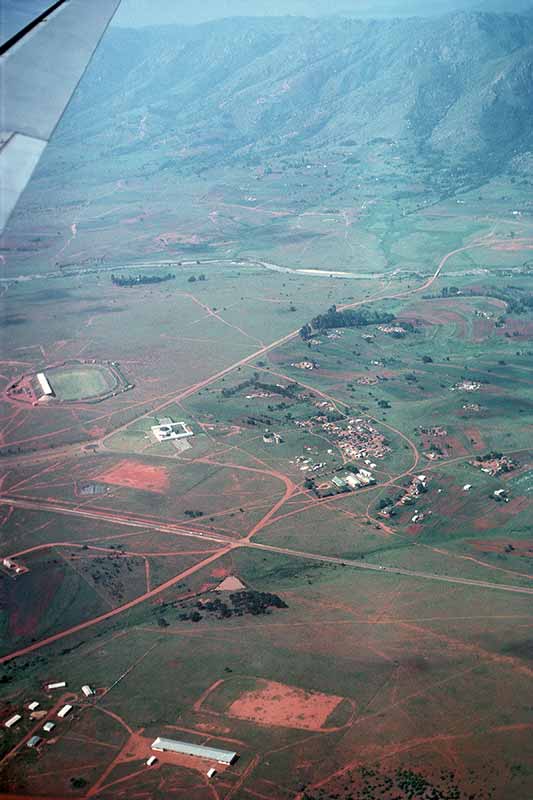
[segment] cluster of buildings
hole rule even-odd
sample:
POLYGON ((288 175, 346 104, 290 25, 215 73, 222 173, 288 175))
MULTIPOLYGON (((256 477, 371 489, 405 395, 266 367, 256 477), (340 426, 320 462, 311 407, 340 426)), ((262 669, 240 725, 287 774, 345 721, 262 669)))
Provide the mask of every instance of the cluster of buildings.
POLYGON ((304 472, 309 471, 313 472, 317 472, 322 468, 326 466, 326 462, 318 462, 312 463, 312 459, 301 456, 297 456, 294 462, 289 463, 296 463, 299 467, 300 471, 304 472))
POLYGON ((8 572, 8 574, 14 577, 29 571, 27 568, 15 562, 12 558, 6 557, 2 561, 2 566, 4 570, 8 572))
POLYGON ((313 370, 319 367, 317 362, 306 360, 302 360, 304 361, 294 362, 290 364, 291 367, 302 370, 313 370))
POLYGON ((417 476, 413 476, 405 492, 398 502, 399 505, 412 505, 419 496, 427 492, 427 475, 419 475, 417 476))
POLYGON ((263 436, 263 441, 268 444, 275 444, 280 445, 283 441, 283 439, 279 433, 266 430, 263 436))
POLYGON ((371 471, 365 468, 359 468, 357 473, 349 472, 342 476, 337 475, 332 478, 332 484, 339 489, 345 491, 347 488, 353 490, 366 486, 375 485, 376 481, 371 471))
POLYGON ((336 408, 333 402, 326 400, 316 401, 313 404, 314 406, 324 412, 335 412, 336 408))
POLYGON ((392 335, 397 337, 399 336, 403 336, 406 334, 406 330, 402 326, 398 325, 387 325, 383 324, 378 326, 377 330, 388 335, 392 335))
POLYGON ((476 458, 468 463, 473 466, 481 470, 481 471, 494 477, 500 474, 513 471, 516 467, 516 463, 509 457, 499 454, 492 453, 485 456, 476 458))
MULTIPOLYGON (((151 743, 151 749, 156 753, 171 753, 203 759, 217 765, 230 766, 239 758, 237 752, 159 736, 151 743)), ((40 710, 40 702, 32 701, 27 704, 25 708, 30 714, 30 719, 35 720, 50 716, 50 712, 40 710)), ((23 718, 23 712, 14 714, 2 724, 7 730, 16 726, 23 718)), ((60 720, 68 716, 73 709, 73 705, 67 703, 57 710, 55 717, 60 720)), ((34 734, 27 739, 26 746, 31 749, 36 748, 44 738, 40 735, 34 734)), ((57 681, 46 684, 44 688, 49 691, 66 688, 66 681, 57 681)), ((57 723, 48 718, 42 726, 42 731, 46 733, 53 731, 57 723)), ((83 695, 88 698, 95 694, 94 690, 86 683, 81 688, 83 695)), ((146 759, 146 766, 151 767, 158 762, 157 756, 153 754, 146 759)), ((213 778, 217 772, 217 768, 211 765, 206 772, 208 778, 213 778)))
POLYGON ((451 387, 451 391, 455 391, 474 392, 478 391, 481 387, 481 383, 474 381, 468 380, 464 380, 457 383, 451 387))
POLYGON ((249 400, 258 399, 265 399, 270 398, 275 396, 274 393, 267 391, 257 391, 247 395, 246 394, 245 399, 249 400))
MULTIPOLYGON (((40 709, 40 703, 37 701, 31 701, 25 706, 25 710, 29 712, 29 718, 32 720, 40 720, 50 715, 49 711, 40 709)), ((13 728, 19 724, 23 718, 23 711, 14 714, 3 723, 4 728, 9 729, 13 728)), ((63 719, 69 715, 73 708, 72 704, 67 703, 61 706, 55 715, 57 719, 63 719)), ((67 684, 66 681, 57 681, 46 684, 44 688, 47 692, 66 688, 67 684)), ((34 734, 26 741, 26 746, 31 749, 37 747, 42 740, 42 736, 34 734)), ((48 718, 42 725, 42 731, 46 733, 52 732, 55 728, 57 723, 48 718)), ((81 691, 87 698, 95 694, 94 690, 87 684, 81 687, 81 691)))
POLYGON ((379 383, 383 382, 387 380, 386 378, 380 375, 366 375, 358 378, 355 382, 359 385, 375 385, 379 383))
POLYGON ((342 422, 330 422, 324 418, 320 419, 322 429, 336 440, 337 445, 343 454, 348 460, 372 458, 383 458, 390 450, 384 435, 373 426, 370 421, 360 418, 351 418, 342 422))
POLYGON ((435 426, 429 427, 419 426, 420 432, 425 435, 435 437, 445 437, 448 433, 446 429, 441 426, 435 426))
POLYGON ((463 404, 462 409, 470 413, 479 413, 482 409, 481 405, 477 403, 465 403, 467 404, 463 404))

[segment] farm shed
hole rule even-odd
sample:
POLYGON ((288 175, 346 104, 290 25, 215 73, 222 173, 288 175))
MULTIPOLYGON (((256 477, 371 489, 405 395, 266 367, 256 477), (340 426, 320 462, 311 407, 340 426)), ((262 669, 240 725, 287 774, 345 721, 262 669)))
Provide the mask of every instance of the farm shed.
POLYGON ((38 735, 33 735, 28 741, 27 743, 27 747, 32 748, 36 747, 39 743, 41 741, 41 737, 37 736, 38 735))
POLYGON ((53 395, 53 391, 50 385, 48 380, 43 372, 37 373, 37 378, 44 395, 49 396, 53 395))
POLYGON ((169 739, 162 737, 157 737, 151 746, 153 750, 164 752, 174 752, 183 754, 217 761, 219 763, 228 765, 233 763, 237 756, 236 752, 198 745, 192 743, 169 739))

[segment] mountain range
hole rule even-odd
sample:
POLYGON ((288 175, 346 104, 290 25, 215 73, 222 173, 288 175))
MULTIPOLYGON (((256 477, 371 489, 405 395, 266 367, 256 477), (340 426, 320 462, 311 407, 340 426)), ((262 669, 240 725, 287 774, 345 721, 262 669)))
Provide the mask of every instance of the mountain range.
POLYGON ((141 27, 157 24, 196 24, 214 19, 238 16, 279 16, 290 15, 316 17, 335 14, 347 17, 374 18, 418 16, 427 17, 455 11, 483 11, 517 13, 529 11, 533 8, 533 0, 430 0, 345 0, 205 0, 199 4, 185 3, 176 4, 175 0, 158 0, 157 5, 151 0, 123 0, 115 19, 115 24, 125 27, 141 27))
POLYGON ((78 166, 87 142, 97 149, 111 174, 121 175, 148 162, 151 168, 186 174, 225 165, 261 165, 271 159, 337 151, 348 145, 355 161, 370 141, 385 139, 411 158, 457 165, 472 175, 489 175, 527 161, 533 147, 533 16, 459 12, 442 17, 375 20, 328 18, 239 18, 213 21, 202 25, 109 30, 56 136, 64 157, 66 144, 75 146, 78 166))

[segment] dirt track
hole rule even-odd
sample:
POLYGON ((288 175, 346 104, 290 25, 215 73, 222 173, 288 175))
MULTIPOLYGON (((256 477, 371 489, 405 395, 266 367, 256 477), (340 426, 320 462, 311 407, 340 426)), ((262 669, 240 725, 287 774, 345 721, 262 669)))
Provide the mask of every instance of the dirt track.
MULTIPOLYGON (((165 582, 115 609, 5 655, 0 660, 0 664, 26 654, 113 617, 155 596, 236 548, 248 547, 284 555, 354 568, 431 580, 533 595, 533 588, 510 585, 384 566, 276 547, 251 541, 251 537, 269 522, 275 514, 292 494, 294 487, 285 481, 285 494, 241 542, 225 536, 186 529, 178 525, 158 523, 139 516, 101 512, 87 509, 70 507, 66 504, 5 495, 0 498, 0 503, 14 507, 48 511, 100 520, 131 527, 144 527, 148 525, 154 530, 218 543, 224 546, 203 560, 165 582)), ((180 402, 205 387, 272 350, 298 337, 298 329, 260 348, 248 356, 170 397, 166 395, 162 402, 136 419, 151 415, 165 408, 171 403, 180 402)), ((434 273, 420 286, 391 294, 379 293, 373 297, 338 307, 342 309, 353 308, 380 300, 404 298, 425 290, 433 284, 450 258, 469 249, 490 244, 492 240, 490 235, 448 253, 443 257, 434 273)), ((92 443, 104 447, 106 439, 131 425, 131 421, 92 443)), ((418 461, 417 447, 400 431, 392 429, 407 441, 413 452, 414 464, 409 471, 415 468, 418 461)), ((49 457, 56 458, 58 452, 52 452, 49 457)))

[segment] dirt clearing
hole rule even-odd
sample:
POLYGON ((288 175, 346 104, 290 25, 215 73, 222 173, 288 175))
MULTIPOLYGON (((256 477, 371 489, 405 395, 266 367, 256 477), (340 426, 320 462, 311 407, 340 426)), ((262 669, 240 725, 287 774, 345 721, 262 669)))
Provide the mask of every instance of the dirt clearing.
POLYGON ((158 467, 131 460, 122 460, 107 471, 95 477, 95 480, 113 485, 115 485, 157 493, 164 494, 169 488, 170 484, 167 471, 164 467, 158 467))
POLYGON ((270 681, 258 681, 258 688, 244 693, 232 703, 227 712, 231 716, 256 722, 263 725, 289 727, 315 731, 321 730, 325 725, 326 721, 330 715, 345 698, 316 692, 308 692, 301 689, 270 681))

